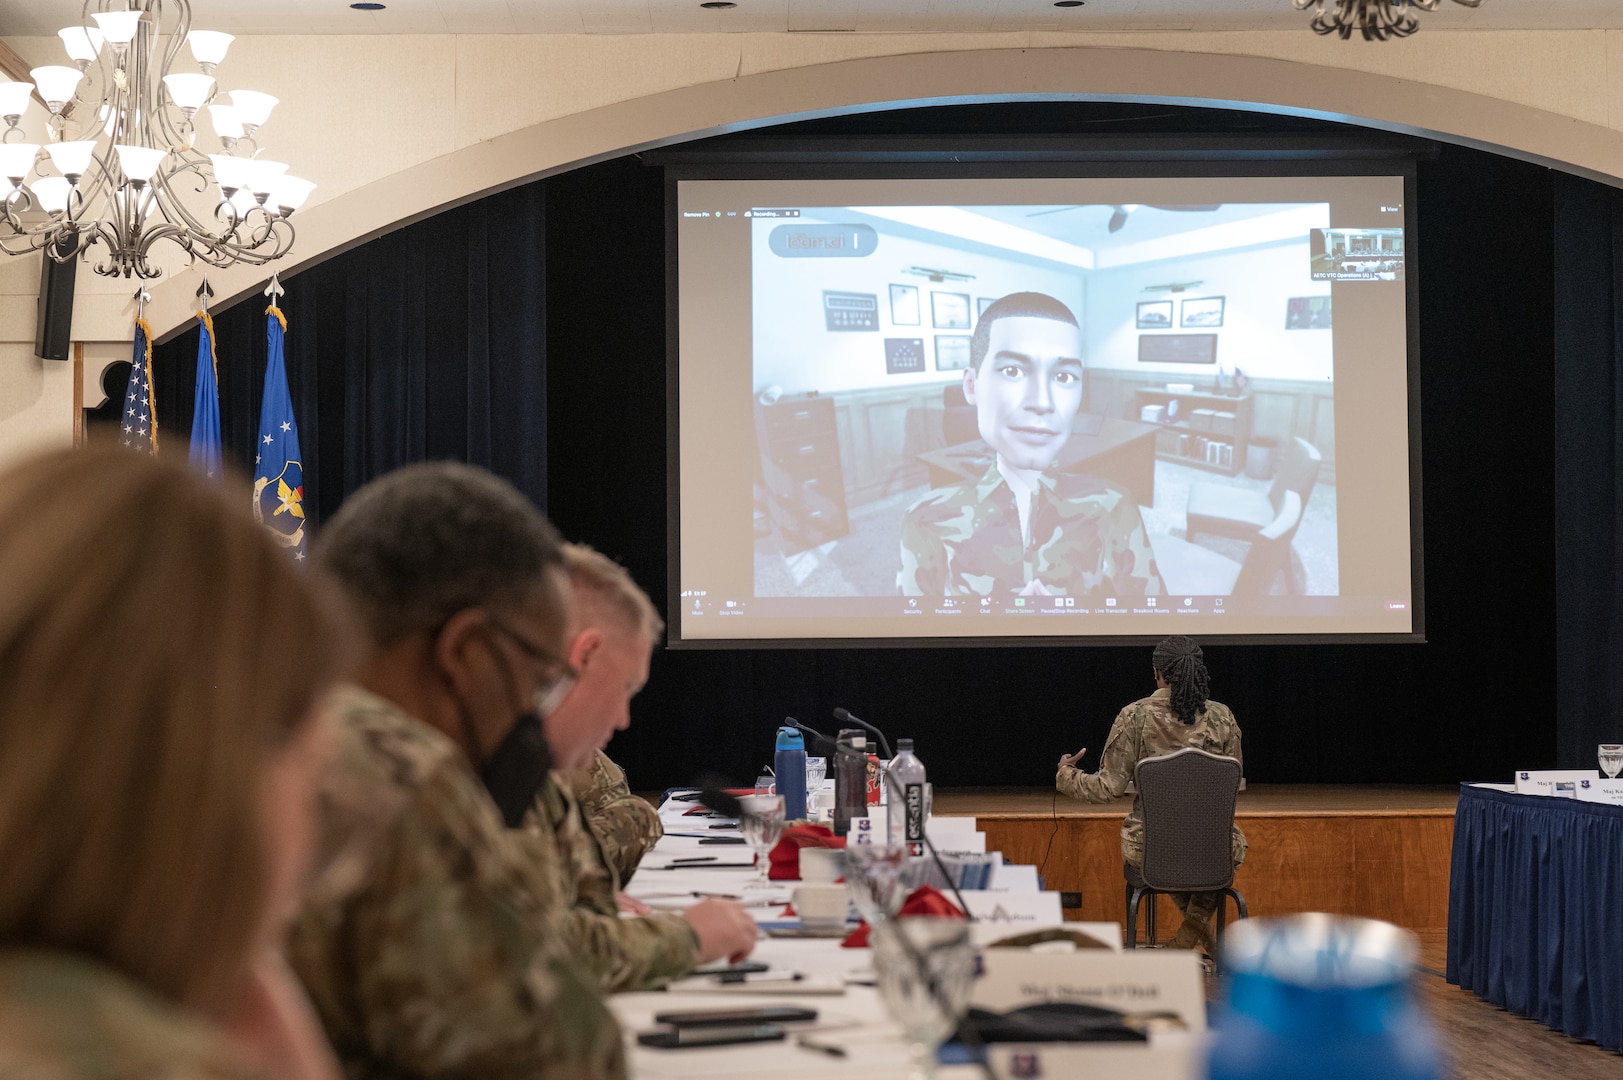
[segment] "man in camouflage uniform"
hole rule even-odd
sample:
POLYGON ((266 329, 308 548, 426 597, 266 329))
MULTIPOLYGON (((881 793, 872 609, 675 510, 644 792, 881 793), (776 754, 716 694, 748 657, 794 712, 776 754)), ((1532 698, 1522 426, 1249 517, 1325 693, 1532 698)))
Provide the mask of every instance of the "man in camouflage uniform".
MULTIPOLYGON (((725 957, 740 959, 753 949, 757 931, 753 920, 737 903, 707 899, 678 914, 650 914, 622 919, 617 900, 622 879, 608 852, 643 846, 647 840, 646 816, 625 813, 605 825, 629 828, 629 834, 597 833, 588 822, 567 772, 543 789, 524 828, 539 864, 554 862, 563 869, 559 885, 562 920, 573 955, 611 991, 647 988, 686 974, 697 964, 725 957)), ((622 567, 586 546, 565 545, 565 558, 575 614, 566 658, 577 675, 568 692, 547 714, 544 728, 560 769, 578 771, 592 766, 613 734, 629 725, 629 702, 646 681, 652 650, 663 625, 651 603, 622 567)))
POLYGON ((623 770, 599 749, 588 769, 567 773, 568 783, 599 842, 605 862, 614 870, 622 887, 630 880, 642 858, 663 837, 663 829, 657 809, 647 801, 631 793, 623 770))
POLYGON ((929 492, 905 513, 901 530, 900 592, 911 596, 1012 596, 1141 597, 1161 592, 1140 513, 1129 492, 1097 478, 1052 469, 1081 406, 1083 389, 1080 328, 1066 305, 1041 293, 1016 293, 999 299, 982 314, 971 342, 971 366, 964 374, 964 397, 976 407, 979 433, 996 457, 980 479, 929 492))
MULTIPOLYGON (((1122 796, 1142 760, 1192 747, 1242 761, 1240 728, 1228 707, 1206 697, 1208 678, 1199 647, 1188 637, 1171 637, 1156 646, 1153 669, 1157 685, 1156 692, 1121 709, 1110 731, 1096 773, 1086 773, 1075 767, 1087 750, 1060 757, 1055 784, 1059 792, 1083 802, 1102 803, 1122 796)), ((1215 893, 1174 893, 1173 897, 1185 917, 1170 945, 1213 952, 1214 940, 1210 923, 1220 896, 1215 893)), ((1135 793, 1131 810, 1122 825, 1121 848, 1124 861, 1136 868, 1143 866, 1143 821, 1140 797, 1135 793)), ((1248 842, 1237 824, 1232 828, 1231 855, 1236 868, 1245 862, 1248 842)))
POLYGON ((533 803, 549 772, 535 704, 568 672, 561 656, 570 608, 560 544, 552 528, 517 491, 489 475, 462 465, 413 465, 374 482, 353 495, 322 533, 316 557, 354 604, 372 646, 361 680, 373 693, 355 689, 338 700, 338 755, 323 792, 327 807, 320 847, 327 865, 346 869, 313 891, 289 933, 288 958, 306 987, 349 1077, 615 1077, 625 1069, 621 1036, 595 985, 564 952, 564 931, 555 918, 559 867, 521 852, 503 817, 533 803))

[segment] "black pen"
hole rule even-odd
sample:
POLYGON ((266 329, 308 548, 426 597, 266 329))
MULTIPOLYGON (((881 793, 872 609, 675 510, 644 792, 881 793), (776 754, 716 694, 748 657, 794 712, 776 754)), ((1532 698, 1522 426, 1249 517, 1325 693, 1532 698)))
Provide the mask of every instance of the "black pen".
POLYGON ((832 1056, 842 1058, 847 1057, 847 1052, 842 1046, 814 1041, 803 1035, 796 1038, 796 1045, 802 1048, 832 1056))
POLYGON ((713 855, 704 856, 684 857, 671 859, 669 865, 686 864, 704 862, 712 862, 716 861, 718 857, 713 855))

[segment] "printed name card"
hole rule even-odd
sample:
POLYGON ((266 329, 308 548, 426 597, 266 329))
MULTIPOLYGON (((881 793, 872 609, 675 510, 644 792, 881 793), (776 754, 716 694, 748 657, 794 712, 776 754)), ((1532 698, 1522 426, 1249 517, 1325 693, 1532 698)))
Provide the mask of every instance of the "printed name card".
POLYGON ((1017 892, 1022 893, 1035 893, 1039 891, 1037 868, 1029 864, 1010 865, 998 863, 994 865, 985 891, 997 893, 1017 892))
POLYGON ((1575 785, 1575 796, 1578 801, 1605 803, 1616 805, 1623 805, 1623 779, 1578 780, 1575 785))
POLYGON ((1574 786, 1577 782, 1586 780, 1593 781, 1599 778, 1598 770, 1543 770, 1519 771, 1515 777, 1515 791, 1520 794, 1574 797, 1574 786))
POLYGON ((1071 953, 1037 953, 1019 949, 990 948, 982 951, 983 972, 972 988, 972 1005, 999 1012, 1047 1002, 1070 1002, 1111 1008, 1124 1012, 1172 1012, 1181 1017, 1190 1030, 1203 1031, 1206 1027, 1206 1005, 1199 960, 1192 950, 1126 950, 1120 953, 1088 949, 1071 953))
POLYGON ((1041 927, 1062 925, 1064 921, 1061 909, 1059 892, 1003 893, 980 890, 962 890, 961 894, 969 908, 969 914, 979 921, 989 923, 1009 924, 1012 932, 1041 927))
POLYGON ((1205 1044, 1195 1037, 1171 1039, 1161 1035, 1148 1044, 1106 1043, 1044 1043, 1038 1044, 998 1043, 987 1047, 988 1064, 997 1080, 1055 1080, 1071 1077, 1131 1077, 1135 1080, 1182 1080, 1205 1075, 1205 1044))

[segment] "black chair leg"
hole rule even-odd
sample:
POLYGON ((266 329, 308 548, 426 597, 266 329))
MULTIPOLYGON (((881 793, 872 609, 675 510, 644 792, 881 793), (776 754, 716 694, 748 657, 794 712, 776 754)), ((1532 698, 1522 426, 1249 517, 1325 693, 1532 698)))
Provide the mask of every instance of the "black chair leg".
POLYGON ((1137 949, 1137 921, 1139 902, 1142 894, 1137 890, 1129 889, 1127 901, 1126 937, 1126 949, 1137 949))
POLYGON ((1232 887, 1224 891, 1234 900, 1237 910, 1237 919, 1245 919, 1249 917, 1247 907, 1244 898, 1240 892, 1232 887))
POLYGON ((1146 894, 1149 900, 1149 904, 1146 914, 1146 946, 1154 949, 1158 943, 1157 920, 1159 892, 1147 889, 1146 894))

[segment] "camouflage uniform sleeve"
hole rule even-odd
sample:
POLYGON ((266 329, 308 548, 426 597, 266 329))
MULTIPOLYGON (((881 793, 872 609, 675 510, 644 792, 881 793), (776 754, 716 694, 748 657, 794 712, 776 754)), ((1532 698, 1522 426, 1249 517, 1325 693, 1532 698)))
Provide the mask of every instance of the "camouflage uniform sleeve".
POLYGON ((1072 766, 1062 766, 1058 771, 1056 786, 1059 792, 1083 802, 1107 802, 1124 794, 1138 760, 1134 723, 1134 711, 1131 706, 1118 713, 1100 757, 1100 770, 1096 773, 1087 773, 1072 766))
POLYGON ((1114 591, 1132 596, 1151 596, 1162 592, 1159 578, 1152 568, 1153 553, 1150 548, 1141 512, 1135 502, 1123 492, 1115 505, 1101 521, 1100 534, 1102 553, 1101 572, 1114 591))
POLYGON ((617 1077, 626 1073, 620 1031, 595 988, 559 951, 562 926, 537 915, 548 886, 541 868, 521 859, 471 771, 459 760, 446 763, 424 779, 382 845, 367 885, 337 910, 300 917, 289 940, 290 959, 308 986, 338 1051, 352 1072, 408 1073, 446 1078, 617 1077))
POLYGON ((925 520, 925 514, 921 512, 932 495, 908 510, 902 520, 900 539, 901 568, 898 574, 898 585, 900 593, 905 596, 945 596, 948 558, 946 547, 938 533, 925 520))
MULTIPOLYGON (((1224 744, 1223 753, 1234 758, 1241 763, 1242 779, 1244 774, 1240 729, 1232 714, 1225 706, 1227 717, 1227 736, 1224 744)), ((1232 830, 1232 857, 1234 865, 1238 867, 1245 862, 1248 854, 1248 840, 1236 822, 1232 830)))
POLYGON ((614 872, 621 888, 628 883, 641 859, 664 834, 657 810, 645 800, 630 793, 624 772, 600 750, 591 767, 583 774, 571 775, 570 782, 586 818, 598 840, 603 859, 614 872))

